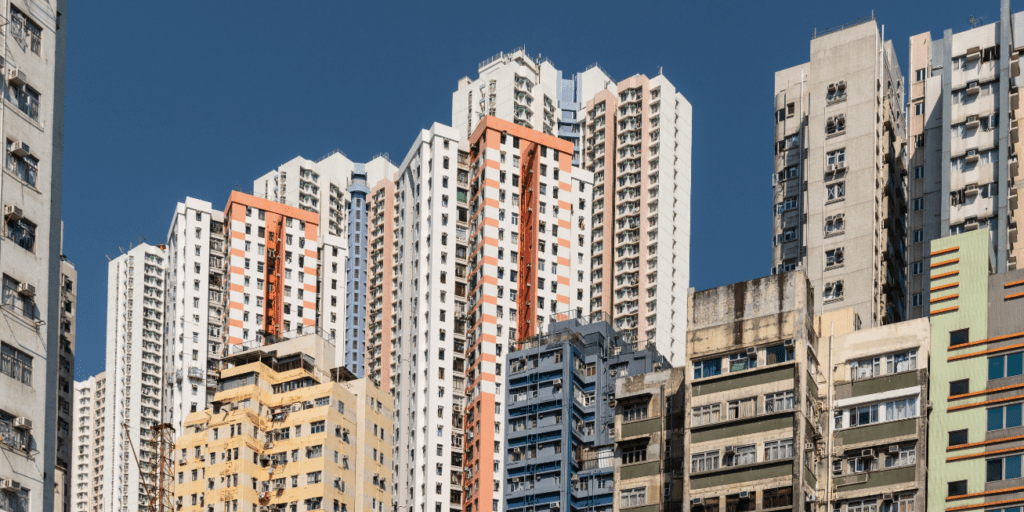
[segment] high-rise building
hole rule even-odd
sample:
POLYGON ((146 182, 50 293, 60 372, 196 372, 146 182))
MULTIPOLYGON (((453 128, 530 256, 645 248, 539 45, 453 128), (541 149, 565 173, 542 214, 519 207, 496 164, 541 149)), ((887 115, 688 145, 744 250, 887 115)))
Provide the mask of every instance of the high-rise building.
POLYGON ((931 294, 926 273, 931 261, 928 253, 929 241, 988 226, 995 255, 996 271, 1016 269, 1024 247, 1017 235, 1017 225, 1021 218, 1017 196, 1020 184, 1017 156, 1020 143, 1015 119, 1019 106, 1017 83, 1020 72, 1017 58, 1024 49, 1024 34, 1013 34, 1024 27, 1024 13, 1011 14, 1009 0, 1002 0, 999 20, 954 34, 952 29, 946 29, 941 39, 933 40, 929 32, 910 37, 909 66, 911 72, 909 108, 910 196, 910 311, 913 318, 928 317, 931 294))
POLYGON ((101 444, 105 452, 101 457, 103 461, 103 512, 137 511, 149 504, 147 497, 149 488, 142 475, 153 467, 158 456, 145 448, 154 435, 151 429, 162 423, 164 389, 170 384, 164 372, 167 258, 165 248, 142 243, 111 260, 108 267, 106 357, 107 395, 104 438, 101 444), (133 445, 139 461, 133 456, 133 445))
POLYGON ((1020 435, 1023 430, 1020 387, 1024 379, 1021 346, 1024 334, 1024 269, 994 274, 997 261, 988 228, 982 228, 932 241, 928 255, 931 260, 928 271, 930 291, 929 320, 931 328, 931 363, 928 463, 928 511, 979 510, 993 506, 1012 508, 1022 503, 1019 487, 1021 471, 1020 435))
POLYGON ((346 368, 334 368, 334 344, 314 334, 281 341, 269 339, 263 344, 245 344, 244 350, 224 357, 216 395, 210 408, 188 415, 185 431, 176 442, 174 500, 178 510, 197 512, 226 509, 248 511, 257 507, 267 512, 286 512, 294 510, 328 510, 358 512, 384 512, 391 509, 392 497, 389 491, 392 418, 391 396, 370 380, 356 380, 346 368))
POLYGON ((815 34, 811 41, 810 62, 775 73, 775 149, 773 182, 773 274, 803 269, 815 290, 813 311, 817 314, 853 306, 859 324, 868 327, 907 320, 907 232, 906 158, 904 149, 903 80, 891 41, 884 41, 873 16, 815 34))
POLYGON ((74 399, 74 430, 72 446, 73 462, 71 469, 72 501, 72 511, 77 512, 103 512, 103 507, 105 450, 103 445, 106 428, 106 378, 104 372, 83 381, 75 382, 74 399))
MULTIPOLYGON (((821 346, 812 326, 814 292, 804 272, 795 271, 691 293, 688 308, 690 316, 686 357, 691 371, 685 384, 685 406, 692 412, 683 435, 688 463, 682 465, 682 496, 690 499, 690 510, 698 506, 706 510, 762 510, 782 508, 804 512, 818 498, 817 482, 822 479, 824 453, 822 404, 819 397, 821 346)), ((643 461, 620 447, 623 457, 620 476, 629 465, 643 461)), ((657 488, 647 488, 647 500, 660 496, 657 488)))
MULTIPOLYGON (((653 344, 636 344, 622 339, 604 314, 569 319, 549 324, 548 333, 528 338, 510 348, 504 400, 508 405, 508 415, 503 427, 505 440, 503 491, 507 511, 512 512, 584 509, 605 512, 612 510, 616 426, 617 378, 645 374, 667 367, 666 360, 653 350, 653 344)), ((461 493, 453 491, 451 500, 455 501, 461 493)))
POLYGON ((634 339, 654 340, 659 352, 676 365, 683 364, 686 321, 685 297, 689 286, 690 181, 692 107, 664 76, 660 74, 652 78, 637 74, 587 99, 580 113, 584 145, 581 164, 593 177, 591 251, 589 312, 609 312, 617 330, 634 339))
POLYGON ((61 282, 61 222, 66 36, 67 1, 12 0, 5 3, 3 36, 4 96, 0 125, 6 141, 5 170, 0 179, 0 203, 3 209, 4 234, 0 256, 2 287, 0 342, 0 441, 7 446, 0 458, 0 478, 5 484, 0 500, 5 510, 20 512, 65 511, 65 503, 55 504, 55 462, 59 456, 66 463, 68 453, 58 453, 59 395, 67 398, 70 389, 59 391, 60 368, 61 282))
POLYGON ((75 337, 76 329, 75 315, 77 311, 76 289, 77 283, 77 272, 74 265, 62 253, 60 270, 61 274, 60 289, 60 323, 59 327, 60 345, 57 393, 57 415, 55 477, 55 507, 64 512, 70 512, 72 501, 72 482, 70 478, 70 468, 75 455, 72 451, 73 432, 74 396, 75 337))
POLYGON ((171 424, 179 434, 183 431, 185 417, 191 412, 205 409, 212 398, 215 387, 214 377, 225 342, 224 315, 227 277, 225 261, 227 248, 223 213, 212 208, 210 203, 190 197, 177 204, 169 228, 165 253, 167 258, 165 366, 167 375, 173 376, 164 389, 163 408, 163 421, 171 424))
POLYGON ((317 326, 328 336, 333 336, 338 344, 338 366, 345 366, 359 377, 364 375, 366 345, 365 341, 366 267, 367 226, 366 193, 382 179, 391 177, 397 169, 386 154, 377 155, 366 163, 353 163, 341 151, 336 150, 315 161, 297 157, 254 181, 254 195, 319 214, 318 245, 320 271, 317 293, 317 326))
POLYGON ((380 182, 370 193, 370 268, 368 306, 368 375, 387 377, 399 411, 408 411, 396 419, 396 510, 416 512, 444 509, 472 512, 502 508, 502 460, 490 454, 503 453, 501 427, 504 420, 502 383, 508 346, 543 331, 552 313, 582 311, 590 299, 581 280, 589 268, 589 246, 577 237, 580 188, 587 190, 588 178, 571 166, 572 143, 488 116, 466 143, 468 151, 460 153, 457 130, 437 124, 421 132, 393 179, 380 182), (452 453, 449 439, 465 435, 465 452, 452 453), (463 492, 462 503, 450 503, 451 491, 463 492))

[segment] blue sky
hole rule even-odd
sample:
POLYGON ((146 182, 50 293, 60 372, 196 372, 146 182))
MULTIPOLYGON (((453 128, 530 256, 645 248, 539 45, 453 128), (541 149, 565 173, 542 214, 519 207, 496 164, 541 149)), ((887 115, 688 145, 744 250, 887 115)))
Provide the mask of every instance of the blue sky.
POLYGON ((232 188, 250 189, 254 178, 298 155, 314 159, 338 147, 356 162, 386 151, 396 160, 403 157, 418 130, 434 122, 451 123, 451 95, 460 77, 475 74, 479 61, 524 44, 531 55, 543 54, 569 74, 598 61, 617 81, 638 73, 655 75, 659 67, 693 105, 691 286, 702 289, 767 275, 770 263, 773 72, 807 61, 811 33, 870 15, 873 8, 906 71, 908 37, 929 30, 938 38, 944 29, 967 30, 970 14, 997 21, 999 1, 808 1, 546 2, 526 1, 461 4, 450 2, 205 1, 153 2, 104 1, 73 2, 67 17, 68 47, 64 176, 65 252, 79 271, 76 371, 79 380, 104 370, 107 257, 144 237, 150 243, 164 243, 174 205, 187 196, 205 199, 222 208, 232 188))

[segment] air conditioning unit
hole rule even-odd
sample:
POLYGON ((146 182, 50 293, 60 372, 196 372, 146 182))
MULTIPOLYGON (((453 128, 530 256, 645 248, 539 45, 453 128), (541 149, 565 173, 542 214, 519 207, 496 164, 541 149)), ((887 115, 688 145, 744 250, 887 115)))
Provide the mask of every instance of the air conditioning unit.
POLYGON ((17 417, 14 421, 14 428, 22 430, 31 430, 33 425, 31 419, 24 417, 17 417))
POLYGON ((816 449, 816 445, 815 444, 811 442, 807 442, 806 444, 805 442, 805 451, 812 451, 816 449))
POLYGON ((978 184, 970 184, 965 187, 965 195, 970 196, 975 196, 979 194, 979 189, 977 185, 978 184))
POLYGON ((26 74, 22 71, 17 69, 9 69, 7 75, 8 82, 16 86, 21 86, 27 84, 27 78, 26 74))
POLYGON ((882 501, 886 502, 890 502, 894 501, 894 499, 893 494, 883 494, 882 497, 882 501))
POLYGON ((875 453, 873 449, 863 449, 861 452, 861 457, 866 458, 873 458, 875 457, 875 453))
POLYGON ((746 355, 750 358, 752 359, 757 358, 757 349, 754 347, 747 347, 746 350, 746 355))
POLYGON ((692 504, 696 506, 701 506, 702 504, 702 498, 698 497, 696 497, 692 499, 692 504))
POLYGON ((20 492, 21 488, 21 484, 15 480, 9 479, 2 479, 0 482, 0 490, 7 492, 15 493, 20 492))
POLYGON ((616 377, 617 373, 617 370, 611 370, 610 369, 609 374, 611 377, 616 377))
POLYGON ((888 452, 891 453, 897 453, 899 452, 899 448, 898 445, 890 445, 888 448, 888 452))
POLYGON ((29 146, 27 143, 20 141, 14 141, 11 145, 10 152, 20 157, 24 157, 30 155, 31 151, 29 146))
POLYGON ((739 494, 739 499, 750 499, 750 491, 740 491, 739 494))
POLYGON ((729 454, 734 453, 735 451, 735 447, 732 445, 726 445, 724 449, 724 453, 729 454))
POLYGON ((34 297, 35 293, 35 288, 33 285, 26 283, 20 283, 17 288, 17 294, 27 297, 34 297))
POLYGON ((837 88, 839 89, 843 89, 846 87, 846 83, 845 80, 840 80, 837 84, 837 88))
POLYGON ((12 220, 19 220, 23 218, 23 212, 21 208, 14 205, 5 205, 4 210, 4 214, 5 218, 12 220))
POLYGON ((553 380, 553 385, 556 386, 561 386, 562 384, 562 379, 560 378, 553 380))
POLYGON ((274 484, 274 489, 277 490, 281 490, 285 489, 285 482, 281 481, 279 481, 274 484))
POLYGON ((550 506, 550 510, 560 510, 560 503, 558 502, 553 502, 550 506))
POLYGON ((292 412, 298 412, 302 410, 302 405, 299 403, 294 403, 296 404, 292 404, 291 409, 292 412))
POLYGON ((183 457, 182 456, 179 460, 179 465, 185 465, 187 462, 187 458, 183 457))
POLYGON ((788 339, 784 341, 784 346, 789 347, 794 346, 795 342, 796 341, 792 339, 788 339))

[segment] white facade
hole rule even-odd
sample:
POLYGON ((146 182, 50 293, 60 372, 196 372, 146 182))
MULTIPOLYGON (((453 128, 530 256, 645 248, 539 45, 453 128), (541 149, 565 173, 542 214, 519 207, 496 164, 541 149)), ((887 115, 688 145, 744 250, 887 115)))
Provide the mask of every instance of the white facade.
POLYGON ((166 310, 167 325, 165 354, 166 370, 172 381, 165 387, 163 421, 170 423, 180 435, 183 430, 184 419, 191 412, 206 409, 216 387, 215 374, 218 367, 217 361, 224 347, 225 251, 226 247, 223 212, 213 209, 209 202, 189 198, 176 206, 167 237, 168 276, 166 310))
POLYGON ((71 510, 75 512, 103 512, 103 482, 105 453, 104 442, 106 427, 106 381, 105 372, 74 384, 74 420, 72 450, 73 455, 70 478, 71 486, 71 510))
MULTIPOLYGON (((105 464, 103 470, 103 510, 111 512, 134 512, 146 505, 145 490, 140 480, 140 469, 132 453, 133 444, 140 461, 152 460, 154 456, 143 447, 151 438, 150 428, 161 423, 163 389, 169 384, 164 378, 163 361, 165 352, 166 250, 143 243, 110 261, 108 270, 106 358, 106 375, 109 389, 103 443, 105 464)), ((148 462, 142 462, 144 471, 151 469, 148 462)))
POLYGON ((6 140, 4 173, 0 174, 0 202, 4 210, 4 236, 0 240, 0 271, 3 287, 0 328, 0 341, 3 364, 0 380, 0 438, 3 455, 0 459, 0 479, 10 479, 20 484, 21 491, 2 494, 4 508, 13 512, 50 512, 64 507, 55 503, 55 463, 57 452, 60 300, 60 222, 61 218, 63 114, 66 26, 61 26, 61 13, 66 13, 66 1, 11 0, 4 3, 2 37, 5 79, 0 84, 0 90, 5 100, 0 111, 0 127, 6 140))

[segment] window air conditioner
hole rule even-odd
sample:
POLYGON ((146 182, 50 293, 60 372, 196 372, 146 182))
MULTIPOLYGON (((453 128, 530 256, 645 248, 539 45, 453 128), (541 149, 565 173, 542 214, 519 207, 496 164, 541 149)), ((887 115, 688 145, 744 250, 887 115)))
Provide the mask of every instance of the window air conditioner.
POLYGON ((14 141, 11 145, 10 152, 20 157, 24 157, 30 155, 31 151, 29 145, 21 141, 14 141))
POLYGON ((865 449, 861 451, 861 457, 866 458, 873 458, 875 457, 875 453, 873 449, 865 449))
POLYGON ((789 347, 793 346, 795 342, 793 339, 788 339, 784 341, 784 346, 789 347))
POLYGON ((31 430, 33 425, 31 419, 24 417, 16 417, 13 424, 14 428, 22 430, 31 430))
POLYGON ((846 84, 845 80, 840 80, 837 84, 837 88, 840 89, 845 89, 846 85, 846 84))
POLYGON ((724 452, 725 454, 729 454, 734 453, 735 449, 736 448, 732 445, 727 445, 726 447, 725 445, 724 452))
POLYGON ((23 218, 23 212, 21 208, 14 205, 5 205, 4 210, 4 216, 11 220, 19 220, 23 218))
POLYGON ((10 83, 16 86, 21 86, 27 84, 27 78, 26 74, 22 71, 17 69, 8 70, 7 78, 10 83))
POLYGON ((747 347, 746 350, 746 355, 750 358, 752 359, 757 357, 757 349, 754 347, 747 347))
POLYGON ((739 494, 739 499, 749 499, 750 497, 750 491, 740 491, 739 494))
POLYGON ((299 403, 294 403, 296 404, 292 404, 291 409, 292 412, 298 412, 302 410, 302 405, 299 403))
POLYGON ((692 499, 692 504, 696 506, 698 506, 702 505, 702 498, 698 497, 696 497, 692 499))
POLYGON ((20 492, 21 488, 20 483, 14 480, 10 479, 2 479, 0 482, 0 490, 8 492, 15 493, 20 492))
POLYGON ((969 196, 973 196, 978 195, 980 191, 977 185, 978 184, 970 184, 965 187, 965 195, 969 196))
POLYGON ((890 445, 888 448, 888 452, 891 453, 897 453, 899 452, 899 448, 898 445, 890 445))
POLYGON ((27 297, 34 297, 35 293, 35 288, 33 285, 26 283, 20 283, 17 288, 17 294, 27 297))
POLYGON ((883 494, 882 497, 882 501, 886 502, 890 502, 894 501, 893 496, 893 494, 883 494))

